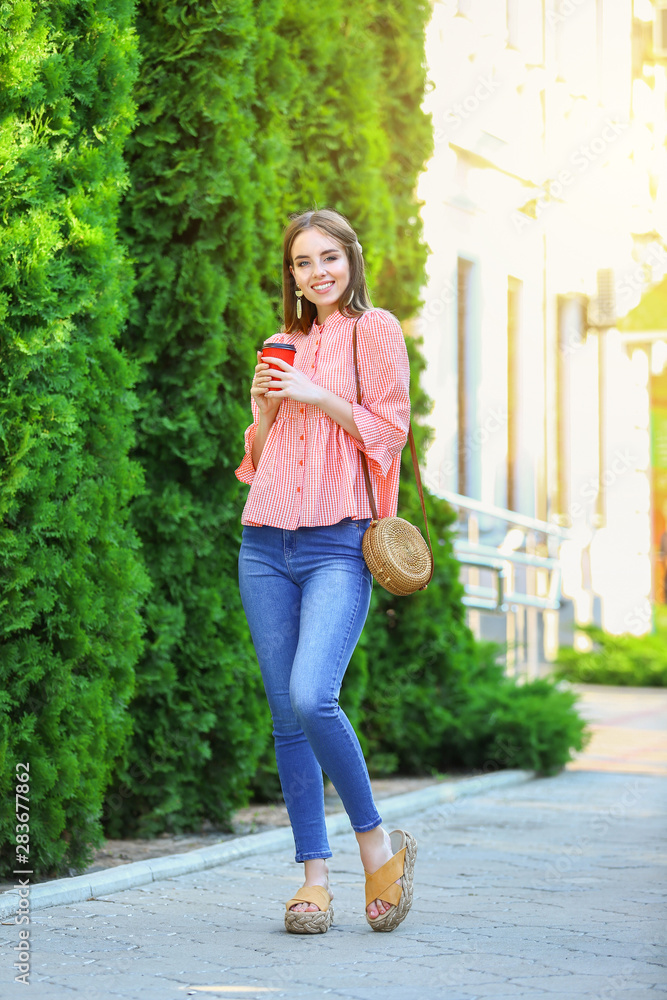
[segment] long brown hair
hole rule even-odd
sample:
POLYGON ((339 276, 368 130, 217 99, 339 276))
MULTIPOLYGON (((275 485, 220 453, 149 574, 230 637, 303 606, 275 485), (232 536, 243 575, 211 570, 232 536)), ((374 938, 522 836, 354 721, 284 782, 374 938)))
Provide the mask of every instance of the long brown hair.
POLYGON ((338 305, 342 314, 349 317, 358 315, 373 308, 366 283, 364 259, 356 234, 346 218, 334 210, 322 209, 309 211, 293 216, 284 233, 283 250, 283 300, 285 332, 290 333, 300 331, 307 334, 317 316, 317 307, 303 296, 301 300, 302 306, 302 317, 298 319, 296 313, 296 281, 290 270, 292 264, 292 246, 297 235, 307 229, 314 228, 331 237, 345 249, 350 269, 350 279, 338 305))

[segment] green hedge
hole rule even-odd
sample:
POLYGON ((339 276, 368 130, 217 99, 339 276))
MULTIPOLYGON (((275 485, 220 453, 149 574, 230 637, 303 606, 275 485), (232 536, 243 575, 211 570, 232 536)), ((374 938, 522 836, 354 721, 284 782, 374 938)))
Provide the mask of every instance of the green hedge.
POLYGON ((126 521, 129 501, 141 487, 141 469, 128 459, 136 401, 132 391, 135 369, 117 348, 118 331, 125 319, 132 275, 117 237, 118 201, 127 179, 120 152, 133 120, 131 89, 138 68, 132 24, 133 4, 124 0, 69 2, 4 4, 0 10, 0 62, 3 76, 0 193, 3 224, 0 230, 0 666, 0 789, 5 806, 0 815, 0 861, 6 874, 14 870, 15 816, 12 807, 16 763, 30 763, 30 868, 38 874, 56 874, 81 865, 101 838, 102 799, 113 765, 131 730, 128 709, 141 641, 140 607, 148 584, 137 554, 137 537, 126 521))
POLYGON ((248 412, 249 364, 256 344, 276 329, 273 308, 263 285, 276 262, 278 182, 271 165, 277 136, 259 126, 268 113, 268 89, 279 4, 238 0, 232 3, 139 4, 137 21, 143 70, 136 90, 139 120, 125 151, 132 184, 123 205, 123 231, 135 261, 137 277, 133 311, 122 342, 141 366, 136 456, 145 470, 147 489, 132 511, 154 587, 146 608, 146 649, 137 673, 133 740, 107 798, 106 829, 112 835, 184 829, 204 818, 220 822, 247 799, 247 787, 267 738, 268 713, 238 594, 237 561, 240 538, 240 489, 234 474, 248 412))
POLYGON ((261 783, 264 769, 274 769, 270 719, 238 594, 236 564, 240 540, 240 513, 246 492, 232 474, 242 455, 242 434, 250 416, 248 388, 257 345, 279 327, 281 232, 289 213, 323 203, 349 213, 366 247, 371 279, 385 273, 392 296, 381 303, 404 314, 417 304, 426 253, 413 194, 416 175, 433 147, 429 121, 419 109, 424 85, 423 36, 427 5, 411 3, 375 4, 311 3, 307 15, 280 2, 139 4, 137 22, 143 67, 136 91, 139 122, 126 149, 132 185, 124 202, 123 232, 137 265, 135 303, 123 343, 142 366, 136 454, 145 470, 148 490, 133 509, 154 587, 147 608, 147 646, 137 674, 134 739, 107 799, 107 832, 186 829, 204 818, 222 822, 248 797, 251 780, 261 783), (396 89, 387 95, 388 78, 396 89))
POLYGON ((142 539, 154 587, 147 610, 148 645, 138 676, 134 741, 109 798, 108 831, 132 828, 145 833, 187 825, 205 816, 221 821, 244 800, 261 754, 272 754, 269 718, 237 591, 235 562, 240 541, 239 513, 245 491, 232 477, 249 412, 247 385, 257 344, 278 327, 281 229, 289 213, 324 201, 351 214, 367 247, 371 275, 397 259, 399 235, 407 236, 401 250, 420 260, 401 293, 385 304, 393 308, 416 303, 425 259, 412 192, 418 171, 431 148, 430 124, 421 112, 424 4, 394 4, 400 22, 389 24, 383 5, 315 2, 305 18, 288 3, 140 5, 138 21, 143 67, 137 94, 139 125, 127 147, 132 186, 125 203, 124 232, 137 263, 137 295, 124 343, 143 366, 137 454, 145 468, 149 492, 135 507, 135 523, 142 539), (385 86, 411 12, 404 63, 416 57, 417 71, 388 100, 385 86), (412 140, 412 161, 394 154, 401 144, 385 125, 392 116, 412 140))
POLYGON ((656 606, 654 610, 655 624, 654 632, 641 636, 627 635, 612 635, 595 626, 579 626, 579 630, 587 634, 593 642, 593 648, 587 652, 561 646, 557 660, 556 675, 573 682, 618 685, 667 687, 667 608, 656 606))

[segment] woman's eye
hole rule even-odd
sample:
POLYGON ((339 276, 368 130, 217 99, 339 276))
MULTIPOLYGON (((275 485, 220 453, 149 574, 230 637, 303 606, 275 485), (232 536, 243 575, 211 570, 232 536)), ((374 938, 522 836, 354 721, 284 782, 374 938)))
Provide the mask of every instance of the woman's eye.
MULTIPOLYGON (((337 255, 330 255, 325 258, 326 261, 335 261, 339 259, 337 255)), ((309 261, 303 260, 297 263, 297 267, 301 267, 310 263, 309 261)))

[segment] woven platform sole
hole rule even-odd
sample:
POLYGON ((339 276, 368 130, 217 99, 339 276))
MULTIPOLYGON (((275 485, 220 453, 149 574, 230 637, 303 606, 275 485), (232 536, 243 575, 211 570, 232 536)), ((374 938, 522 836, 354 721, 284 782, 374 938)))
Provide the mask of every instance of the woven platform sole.
POLYGON ((402 889, 401 896, 397 905, 393 906, 383 915, 374 920, 369 917, 366 910, 366 920, 374 931, 383 932, 390 932, 400 925, 407 915, 411 907, 413 898, 413 891, 414 869, 417 852, 417 843, 414 837, 406 831, 405 836, 405 850, 404 873, 400 880, 402 889))
POLYGON ((326 911, 320 911, 300 912, 291 910, 285 913, 285 928, 287 932, 297 934, 314 934, 326 932, 333 922, 334 915, 333 904, 330 902, 326 911))

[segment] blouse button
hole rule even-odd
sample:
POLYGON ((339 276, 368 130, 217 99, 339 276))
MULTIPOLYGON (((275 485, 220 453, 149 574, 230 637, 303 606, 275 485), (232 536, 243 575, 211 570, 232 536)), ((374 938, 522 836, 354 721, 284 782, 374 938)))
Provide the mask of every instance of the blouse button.
POLYGON ((304 440, 304 435, 301 435, 300 438, 300 440, 304 440))
POLYGON ((300 408, 299 412, 302 413, 304 412, 304 409, 302 408, 300 408))
POLYGON ((300 492, 300 487, 297 487, 296 491, 299 492, 300 492))
POLYGON ((299 464, 302 465, 303 465, 303 460, 300 460, 299 464))

